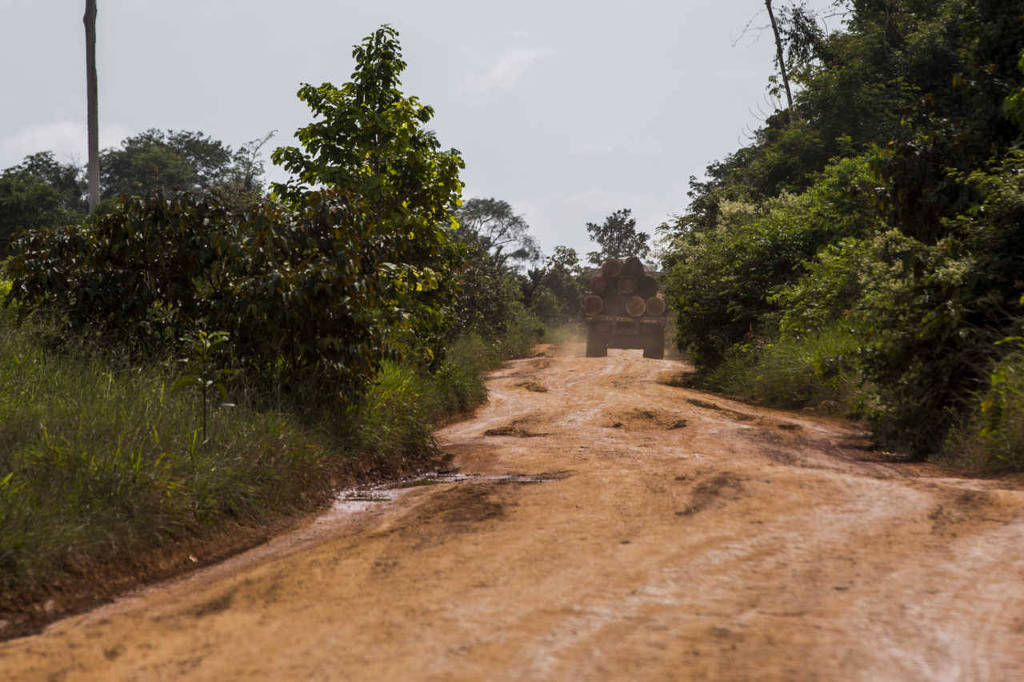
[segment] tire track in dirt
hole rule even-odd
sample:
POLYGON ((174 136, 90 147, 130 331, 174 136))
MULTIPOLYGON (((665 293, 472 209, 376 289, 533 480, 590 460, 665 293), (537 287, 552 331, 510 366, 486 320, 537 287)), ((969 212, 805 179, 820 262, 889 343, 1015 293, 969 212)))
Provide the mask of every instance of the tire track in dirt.
POLYGON ((965 479, 928 465, 899 464, 865 447, 865 432, 854 424, 805 414, 758 408, 680 387, 678 363, 641 359, 639 352, 612 351, 607 358, 580 358, 582 347, 572 346, 508 364, 489 377, 490 400, 474 418, 441 429, 437 440, 452 457, 452 471, 386 486, 343 492, 335 508, 306 527, 235 559, 51 626, 44 634, 0 644, 0 678, 33 680, 268 679, 464 680, 667 679, 1021 679, 1024 668, 1024 498, 1020 479, 965 479))

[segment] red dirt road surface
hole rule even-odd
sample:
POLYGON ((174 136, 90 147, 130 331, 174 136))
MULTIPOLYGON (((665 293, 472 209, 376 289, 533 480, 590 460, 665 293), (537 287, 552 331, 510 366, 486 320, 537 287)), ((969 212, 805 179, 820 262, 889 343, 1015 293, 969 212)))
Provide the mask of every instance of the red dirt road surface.
POLYGON ((701 680, 1024 680, 1024 494, 1020 479, 962 479, 932 466, 889 463, 866 447, 865 433, 847 422, 750 406, 675 386, 682 364, 642 359, 638 351, 611 351, 607 358, 583 358, 575 345, 508 364, 490 378, 491 399, 475 418, 449 426, 437 434, 456 471, 392 487, 347 492, 333 510, 303 528, 235 559, 52 625, 43 634, 0 644, 0 680, 701 680))

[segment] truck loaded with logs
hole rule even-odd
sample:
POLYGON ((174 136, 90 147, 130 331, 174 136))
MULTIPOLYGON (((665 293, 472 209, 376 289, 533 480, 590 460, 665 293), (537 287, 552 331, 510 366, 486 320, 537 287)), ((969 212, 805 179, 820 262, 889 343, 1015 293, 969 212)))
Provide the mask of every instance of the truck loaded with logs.
POLYGON ((607 355, 607 348, 643 349, 643 357, 661 359, 664 354, 664 338, 666 318, 666 304, 655 278, 646 273, 639 258, 633 257, 625 260, 608 259, 589 282, 590 293, 583 298, 583 307, 587 329, 586 357, 599 357, 607 355))

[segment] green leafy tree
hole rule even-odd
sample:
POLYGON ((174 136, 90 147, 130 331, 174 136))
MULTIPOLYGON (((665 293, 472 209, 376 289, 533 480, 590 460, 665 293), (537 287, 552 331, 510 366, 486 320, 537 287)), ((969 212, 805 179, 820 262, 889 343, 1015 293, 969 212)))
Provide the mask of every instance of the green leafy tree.
POLYGON ((473 198, 463 204, 455 213, 459 222, 457 237, 467 243, 476 243, 502 264, 508 261, 525 262, 534 262, 540 258, 540 249, 535 239, 529 233, 529 225, 522 216, 516 215, 508 202, 492 198, 473 198))
POLYGON ((601 224, 587 223, 586 228, 591 240, 597 242, 601 250, 588 253, 588 259, 592 264, 597 265, 610 258, 626 258, 635 256, 644 260, 650 252, 648 233, 636 231, 636 221, 632 216, 631 209, 621 209, 612 213, 601 224))
POLYGON ((0 172, 0 257, 9 254, 11 242, 24 233, 43 226, 77 222, 85 216, 87 205, 84 199, 85 188, 78 166, 57 162, 51 152, 42 152, 26 157, 22 163, 0 172))
POLYGON ((861 273, 863 292, 852 315, 863 330, 859 360, 863 374, 874 386, 874 401, 865 412, 879 442, 908 449, 911 454, 921 458, 938 451, 949 429, 968 406, 973 391, 979 389, 987 355, 992 356, 993 332, 971 323, 979 320, 977 292, 973 260, 952 237, 930 246, 893 229, 874 238, 861 273))
POLYGON ((393 336, 405 339, 402 343, 431 345, 442 335, 455 292, 454 280, 443 275, 456 269, 462 254, 453 237, 454 211, 460 200, 462 185, 458 174, 465 164, 456 149, 443 150, 435 134, 426 127, 434 113, 432 108, 402 93, 400 77, 405 67, 396 31, 391 26, 382 26, 353 49, 356 66, 350 81, 339 87, 329 83, 301 86, 297 96, 311 108, 315 121, 295 132, 301 147, 280 147, 271 154, 274 162, 294 174, 290 182, 273 184, 273 191, 285 201, 294 201, 321 188, 331 188, 355 199, 367 210, 367 218, 378 227, 373 252, 379 254, 382 285, 391 302, 387 311, 393 336))
POLYGON ((530 281, 536 271, 531 270, 528 276, 522 272, 522 265, 540 259, 539 247, 531 235, 526 220, 516 214, 507 202, 491 198, 476 198, 467 202, 456 211, 459 224, 455 237, 466 246, 466 258, 458 271, 458 291, 455 304, 455 323, 452 329, 453 336, 471 334, 496 343, 503 353, 523 353, 543 330, 543 321, 561 319, 561 304, 547 289, 545 315, 537 315, 536 286, 530 281))
POLYGON ((19 312, 26 314, 38 308, 57 312, 73 333, 89 331, 139 357, 163 354, 199 329, 219 329, 229 334, 231 361, 244 370, 257 393, 302 394, 316 402, 357 399, 385 355, 379 263, 381 255, 373 251, 377 226, 365 219, 367 209, 334 192, 315 192, 287 205, 265 200, 241 209, 214 196, 180 196, 168 201, 157 192, 144 198, 123 197, 111 211, 91 217, 82 224, 39 228, 19 241, 7 269, 14 282, 11 295, 20 302, 19 312))
MULTIPOLYGON (((679 339, 692 350, 706 377, 742 377, 764 383, 772 373, 797 379, 809 367, 826 379, 829 372, 841 372, 843 387, 859 386, 849 407, 870 420, 878 440, 920 456, 938 451, 949 430, 965 418, 998 357, 994 340, 1015 332, 1021 316, 1022 226, 1020 167, 1024 32, 1024 2, 991 0, 847 2, 844 29, 826 35, 812 15, 800 6, 781 10, 778 25, 788 73, 794 83, 792 116, 770 115, 749 144, 708 167, 705 179, 691 179, 689 210, 668 228, 663 265, 668 272, 666 293, 679 313, 679 339), (801 371, 774 371, 784 365, 801 371)), ((798 384, 814 392, 816 381, 797 381, 780 393, 793 399, 798 384)))
POLYGON ((47 151, 26 156, 22 163, 9 170, 15 173, 24 173, 47 184, 58 193, 60 208, 71 215, 81 215, 87 211, 87 203, 84 199, 85 187, 82 170, 72 163, 62 163, 56 160, 52 152, 47 151))
POLYGON ((583 281, 584 273, 575 249, 564 246, 556 246, 553 253, 548 257, 543 266, 529 271, 529 304, 542 320, 550 324, 562 323, 579 318, 582 310, 581 306, 584 289, 583 281))
POLYGON ((228 195, 245 196, 256 198, 261 196, 264 188, 263 181, 265 170, 261 156, 262 150, 277 132, 271 131, 261 137, 250 140, 239 147, 233 154, 233 161, 225 177, 222 178, 220 189, 228 195))
POLYGON ((683 221, 669 237, 665 267, 666 292, 671 308, 678 311, 677 339, 682 349, 693 352, 695 362, 705 370, 724 360, 731 345, 743 342, 752 334, 762 336, 775 330, 777 307, 768 294, 798 278, 804 263, 824 247, 845 237, 865 237, 874 229, 877 216, 874 210, 876 179, 866 156, 838 160, 817 175, 817 182, 800 195, 785 194, 761 203, 722 202, 717 209, 718 216, 713 229, 693 229, 683 221))
POLYGON ((460 336, 473 333, 487 339, 497 339, 507 331, 516 316, 523 312, 522 276, 489 253, 478 243, 469 243, 466 248, 466 257, 457 273, 457 283, 458 287, 453 306, 454 310, 452 336, 460 336))
MULTIPOLYGON (((210 332, 200 329, 182 339, 187 354, 180 360, 184 368, 172 387, 173 392, 191 389, 197 394, 201 416, 201 432, 203 444, 208 442, 208 419, 213 391, 217 391, 223 401, 227 400, 226 381, 237 371, 223 367, 225 360, 219 357, 228 348, 229 334, 221 331, 210 332)), ((222 401, 221 406, 234 406, 222 401)))
POLYGON ((104 200, 122 195, 139 196, 155 191, 168 195, 180 192, 206 192, 216 190, 254 192, 261 188, 262 167, 254 153, 268 138, 251 142, 236 151, 229 146, 201 132, 151 129, 124 139, 119 148, 104 150, 100 157, 102 193, 104 200))

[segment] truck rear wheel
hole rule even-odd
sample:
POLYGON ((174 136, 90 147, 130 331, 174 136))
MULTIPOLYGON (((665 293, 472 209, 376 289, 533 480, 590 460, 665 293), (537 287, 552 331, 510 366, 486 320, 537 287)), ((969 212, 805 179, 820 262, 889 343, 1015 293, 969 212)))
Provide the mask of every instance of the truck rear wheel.
POLYGON ((664 355, 664 332, 660 327, 649 330, 644 336, 643 343, 643 358, 663 359, 664 355))
POLYGON ((588 327, 586 345, 586 357, 603 357, 607 356, 607 340, 603 334, 593 325, 588 327))

